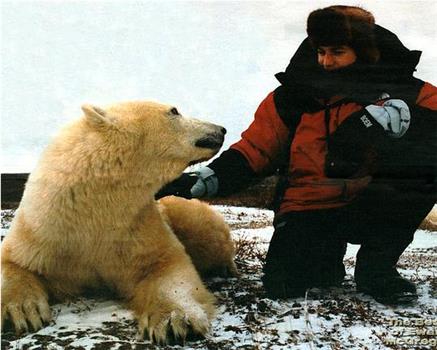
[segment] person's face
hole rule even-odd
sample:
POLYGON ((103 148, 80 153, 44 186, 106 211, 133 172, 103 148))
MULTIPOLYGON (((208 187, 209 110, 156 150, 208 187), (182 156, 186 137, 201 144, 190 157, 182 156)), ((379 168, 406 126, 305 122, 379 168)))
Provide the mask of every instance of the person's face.
POLYGON ((334 70, 345 67, 355 62, 357 58, 355 51, 349 46, 343 45, 339 46, 322 46, 318 47, 317 51, 318 63, 326 70, 334 70))

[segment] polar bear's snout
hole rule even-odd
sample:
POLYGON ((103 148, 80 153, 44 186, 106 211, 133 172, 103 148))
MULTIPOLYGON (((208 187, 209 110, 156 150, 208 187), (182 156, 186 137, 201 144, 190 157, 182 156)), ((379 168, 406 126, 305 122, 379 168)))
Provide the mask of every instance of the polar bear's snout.
POLYGON ((214 125, 214 131, 210 132, 204 136, 200 138, 195 142, 195 146, 201 148, 206 148, 215 150, 216 149, 220 149, 223 144, 224 140, 224 136, 227 132, 225 128, 217 125, 214 125))

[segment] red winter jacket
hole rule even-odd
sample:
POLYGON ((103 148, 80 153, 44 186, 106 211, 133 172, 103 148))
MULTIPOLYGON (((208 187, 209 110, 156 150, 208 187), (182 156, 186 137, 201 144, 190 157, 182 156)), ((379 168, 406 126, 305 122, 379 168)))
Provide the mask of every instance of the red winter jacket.
MULTIPOLYGON (((360 191, 366 187, 372 179, 371 175, 354 178, 328 178, 325 173, 325 159, 327 152, 325 117, 325 109, 311 113, 303 113, 291 144, 290 153, 288 185, 278 213, 293 211, 332 208, 342 206, 354 199, 360 191)), ((277 166, 277 162, 289 140, 289 130, 279 115, 275 105, 273 91, 263 101, 256 112, 254 120, 247 130, 243 132, 241 140, 231 146, 231 149, 241 153, 247 161, 250 167, 256 174, 265 173, 277 166)), ((330 120, 329 125, 330 134, 334 133, 338 126, 342 123, 353 113, 365 107, 357 103, 346 101, 329 109, 330 120)), ((421 89, 416 100, 417 105, 437 112, 437 88, 426 82, 421 89)), ((332 99, 329 104, 333 103, 337 99, 332 99)))

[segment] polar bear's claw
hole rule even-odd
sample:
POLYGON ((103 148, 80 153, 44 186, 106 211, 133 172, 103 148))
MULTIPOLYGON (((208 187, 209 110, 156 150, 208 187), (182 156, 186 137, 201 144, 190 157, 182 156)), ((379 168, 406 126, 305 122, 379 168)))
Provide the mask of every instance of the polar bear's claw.
POLYGON ((139 322, 138 340, 143 339, 145 334, 147 334, 149 339, 152 343, 162 344, 177 343, 183 343, 188 336, 192 334, 198 336, 204 337, 209 329, 209 322, 207 318, 200 318, 192 317, 180 311, 173 311, 168 315, 160 315, 162 318, 151 316, 152 317, 144 316, 142 317, 139 322))

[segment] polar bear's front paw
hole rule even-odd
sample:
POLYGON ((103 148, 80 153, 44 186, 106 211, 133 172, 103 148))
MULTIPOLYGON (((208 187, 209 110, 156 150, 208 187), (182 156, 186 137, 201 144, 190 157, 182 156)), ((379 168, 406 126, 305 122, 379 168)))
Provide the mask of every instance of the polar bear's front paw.
POLYGON ((150 341, 160 344, 167 344, 173 341, 183 342, 186 338, 188 334, 192 334, 196 335, 205 336, 210 327, 210 322, 207 313, 199 307, 197 308, 199 309, 188 312, 181 310, 175 310, 169 313, 163 313, 158 311, 154 313, 143 315, 138 321, 138 325, 139 329, 138 338, 141 339, 147 334, 150 341))
POLYGON ((48 301, 48 295, 44 284, 40 278, 30 271, 24 269, 11 262, 6 261, 2 261, 1 311, 2 329, 5 325, 5 321, 10 321, 14 327, 17 334, 28 332, 30 327, 35 331, 41 329, 44 323, 49 323, 51 319, 51 313, 48 301))
POLYGON ((43 296, 37 296, 29 290, 29 295, 22 295, 25 293, 18 293, 18 295, 12 296, 3 296, 1 305, 2 321, 2 329, 6 320, 10 320, 17 334, 27 333, 30 325, 35 332, 42 328, 44 324, 48 324, 51 320, 52 316, 48 302, 47 297, 43 296))

